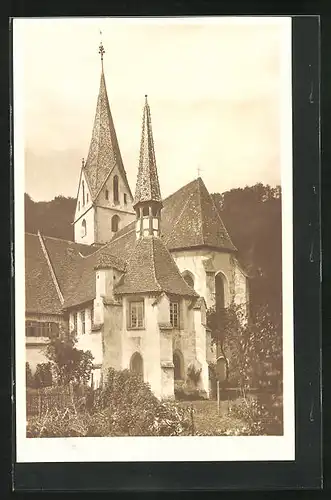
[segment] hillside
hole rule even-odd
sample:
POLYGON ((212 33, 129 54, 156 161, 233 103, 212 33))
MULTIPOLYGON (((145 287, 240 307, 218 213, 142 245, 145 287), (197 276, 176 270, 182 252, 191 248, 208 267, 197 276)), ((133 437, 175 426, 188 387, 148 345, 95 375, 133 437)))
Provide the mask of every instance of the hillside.
MULTIPOLYGON (((281 313, 281 195, 280 187, 272 188, 259 183, 249 187, 234 189, 221 194, 217 193, 211 194, 233 242, 238 249, 240 259, 249 273, 251 297, 254 306, 267 304, 278 318, 281 313)), ((39 229, 44 235, 73 240, 74 234, 72 222, 75 208, 75 199, 58 196, 51 201, 45 202, 34 202, 29 195, 25 193, 25 231, 36 234, 39 229)))

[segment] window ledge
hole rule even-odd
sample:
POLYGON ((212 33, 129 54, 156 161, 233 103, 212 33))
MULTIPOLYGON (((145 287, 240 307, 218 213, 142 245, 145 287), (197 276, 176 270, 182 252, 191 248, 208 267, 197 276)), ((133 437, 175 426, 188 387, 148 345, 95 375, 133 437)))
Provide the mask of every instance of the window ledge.
POLYGON ((50 341, 51 340, 47 337, 40 337, 26 336, 26 344, 31 345, 44 345, 49 343, 50 341))
POLYGON ((174 366, 173 362, 169 361, 161 361, 161 367, 163 368, 167 368, 171 369, 175 367, 174 366))

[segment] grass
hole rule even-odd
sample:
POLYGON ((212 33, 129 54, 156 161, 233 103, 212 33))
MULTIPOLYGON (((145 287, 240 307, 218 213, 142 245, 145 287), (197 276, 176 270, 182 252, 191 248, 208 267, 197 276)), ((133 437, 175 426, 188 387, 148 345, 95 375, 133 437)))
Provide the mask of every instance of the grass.
POLYGON ((228 401, 220 401, 220 410, 218 414, 217 402, 213 400, 203 400, 201 401, 193 401, 191 402, 187 401, 178 403, 181 407, 186 408, 193 406, 194 412, 194 421, 195 433, 198 435, 213 436, 230 434, 228 435, 235 435, 240 429, 244 430, 245 424, 241 420, 228 416, 228 401))

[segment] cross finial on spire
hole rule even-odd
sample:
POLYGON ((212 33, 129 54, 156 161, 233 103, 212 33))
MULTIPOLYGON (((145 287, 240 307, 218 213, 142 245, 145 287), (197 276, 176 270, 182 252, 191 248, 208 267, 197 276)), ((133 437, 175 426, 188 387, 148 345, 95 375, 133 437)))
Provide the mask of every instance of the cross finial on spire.
POLYGON ((99 53, 101 56, 101 62, 103 62, 103 55, 105 54, 105 50, 102 42, 102 32, 100 29, 100 36, 101 38, 99 48, 99 53))
POLYGON ((200 166, 201 165, 198 165, 197 170, 198 177, 200 177, 200 173, 201 175, 202 170, 200 166))

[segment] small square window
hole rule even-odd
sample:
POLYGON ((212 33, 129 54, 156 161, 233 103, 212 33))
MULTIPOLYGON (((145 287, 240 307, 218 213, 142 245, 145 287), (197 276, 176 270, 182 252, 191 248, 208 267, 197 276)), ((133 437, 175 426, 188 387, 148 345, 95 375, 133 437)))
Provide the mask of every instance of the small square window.
POLYGON ((170 322, 173 328, 179 328, 179 303, 177 302, 170 302, 170 322))

